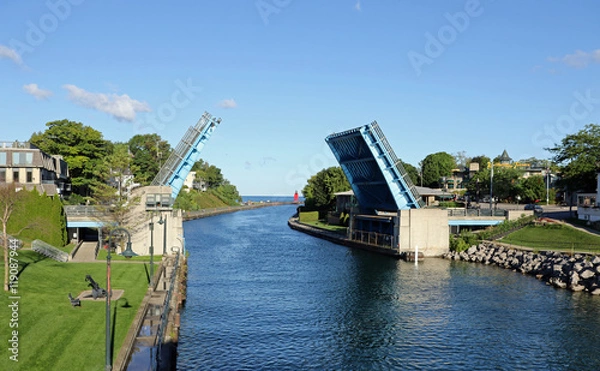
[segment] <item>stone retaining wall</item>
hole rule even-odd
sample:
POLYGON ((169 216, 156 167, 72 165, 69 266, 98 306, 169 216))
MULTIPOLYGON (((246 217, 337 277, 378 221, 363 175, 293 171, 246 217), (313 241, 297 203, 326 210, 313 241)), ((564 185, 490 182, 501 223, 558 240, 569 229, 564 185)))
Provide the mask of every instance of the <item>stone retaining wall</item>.
POLYGON ((489 242, 470 247, 467 251, 459 252, 448 252, 442 256, 448 259, 491 264, 525 274, 532 275, 555 287, 568 289, 572 291, 584 291, 594 295, 600 295, 600 257, 581 254, 569 255, 554 251, 546 251, 537 253, 510 248, 489 242))

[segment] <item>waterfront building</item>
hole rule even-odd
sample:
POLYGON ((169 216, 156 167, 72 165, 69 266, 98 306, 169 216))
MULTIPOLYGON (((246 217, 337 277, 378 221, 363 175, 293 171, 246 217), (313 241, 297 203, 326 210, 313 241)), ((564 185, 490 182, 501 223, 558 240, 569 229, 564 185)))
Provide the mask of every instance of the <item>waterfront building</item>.
POLYGON ((71 183, 67 164, 61 156, 48 154, 44 152, 29 142, 23 142, 15 141, 13 142, 0 142, 0 184, 5 183, 14 183, 18 189, 22 189, 31 190, 35 188, 38 192, 43 193, 49 196, 59 195, 61 197, 68 197, 71 192, 71 183))

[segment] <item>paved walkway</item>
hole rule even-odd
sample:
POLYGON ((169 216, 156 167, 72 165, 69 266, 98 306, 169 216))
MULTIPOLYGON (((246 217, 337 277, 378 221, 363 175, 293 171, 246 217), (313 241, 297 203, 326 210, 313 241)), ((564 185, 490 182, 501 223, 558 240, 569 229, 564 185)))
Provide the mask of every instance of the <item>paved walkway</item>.
POLYGON ((95 255, 95 249, 97 245, 98 241, 94 241, 90 242, 83 242, 72 259, 71 262, 96 262, 95 255))

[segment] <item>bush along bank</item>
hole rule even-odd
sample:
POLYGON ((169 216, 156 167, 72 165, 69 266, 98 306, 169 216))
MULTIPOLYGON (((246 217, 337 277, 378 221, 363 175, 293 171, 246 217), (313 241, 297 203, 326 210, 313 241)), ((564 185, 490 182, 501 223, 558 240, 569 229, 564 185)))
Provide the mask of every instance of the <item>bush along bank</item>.
POLYGON ((485 242, 470 247, 465 251, 460 252, 452 251, 444 254, 444 258, 448 259, 482 263, 488 265, 492 264, 507 269, 534 276, 555 287, 568 289, 575 292, 582 291, 588 292, 593 295, 600 295, 600 257, 580 254, 569 255, 554 251, 546 251, 537 253, 530 251, 524 251, 506 247, 492 242, 485 242))

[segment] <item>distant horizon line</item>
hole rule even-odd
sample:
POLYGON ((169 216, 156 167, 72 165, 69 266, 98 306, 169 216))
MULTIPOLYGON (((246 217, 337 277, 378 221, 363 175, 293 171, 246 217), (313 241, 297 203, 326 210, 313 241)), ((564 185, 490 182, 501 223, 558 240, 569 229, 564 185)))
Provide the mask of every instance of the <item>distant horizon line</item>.
MULTIPOLYGON (((292 197, 295 195, 293 194, 284 194, 286 195, 278 194, 267 194, 263 195, 257 194, 253 194, 249 195, 241 195, 241 197, 292 197)), ((301 197, 303 196, 298 195, 301 197)))

